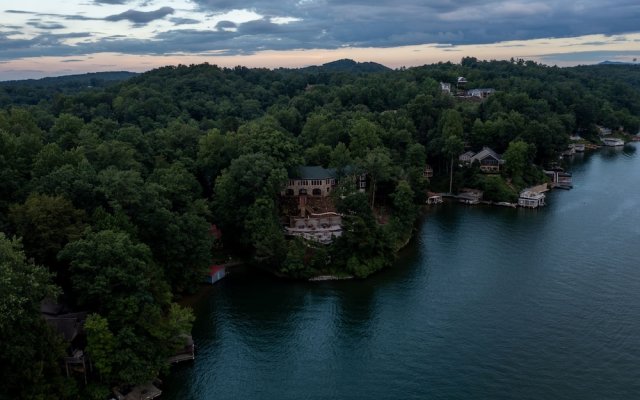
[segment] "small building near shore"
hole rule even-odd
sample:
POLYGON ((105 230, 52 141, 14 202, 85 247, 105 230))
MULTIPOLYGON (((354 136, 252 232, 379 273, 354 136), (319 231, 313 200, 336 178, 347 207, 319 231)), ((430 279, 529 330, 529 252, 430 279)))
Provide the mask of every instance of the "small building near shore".
POLYGON ((551 186, 554 187, 566 189, 569 189, 573 187, 572 182, 572 174, 563 170, 559 168, 558 169, 548 170, 544 171, 545 175, 551 180, 551 186))
POLYGON ((466 204, 478 204, 482 200, 483 196, 483 191, 476 189, 472 189, 466 188, 461 190, 457 197, 460 202, 466 204))
POLYGON ((213 284, 222 279, 226 276, 226 267, 223 265, 214 265, 210 266, 209 271, 204 280, 208 283, 213 284))
POLYGON ((531 208, 536 208, 540 207, 545 206, 545 200, 546 196, 542 193, 531 190, 526 189, 521 192, 518 200, 518 204, 520 207, 531 208))

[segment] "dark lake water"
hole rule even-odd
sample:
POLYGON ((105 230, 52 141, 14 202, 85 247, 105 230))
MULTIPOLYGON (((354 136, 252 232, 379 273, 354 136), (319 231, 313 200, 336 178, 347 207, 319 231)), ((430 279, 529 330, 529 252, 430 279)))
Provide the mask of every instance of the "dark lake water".
POLYGON ((312 284, 284 282, 259 273, 238 274, 220 282, 198 307, 194 335, 199 350, 195 362, 174 367, 164 386, 164 399, 599 399, 640 399, 640 154, 633 146, 617 150, 605 149, 572 161, 574 190, 551 192, 547 198, 548 207, 538 210, 509 209, 449 204, 429 210, 411 245, 401 254, 396 266, 366 280, 312 284))

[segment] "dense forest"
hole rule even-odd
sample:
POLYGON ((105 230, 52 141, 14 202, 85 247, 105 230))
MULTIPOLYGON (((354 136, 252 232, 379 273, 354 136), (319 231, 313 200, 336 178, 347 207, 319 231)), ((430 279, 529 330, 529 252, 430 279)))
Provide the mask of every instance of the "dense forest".
POLYGON ((181 346, 180 335, 189 332, 193 317, 190 310, 177 304, 183 294, 195 291, 211 263, 241 257, 281 276, 304 278, 322 273, 363 277, 392 264, 395 252, 408 240, 428 190, 457 192, 462 186, 481 187, 489 199, 509 199, 520 189, 544 180, 541 167, 557 160, 573 134, 596 142, 599 125, 621 134, 636 133, 640 126, 640 68, 628 64, 557 68, 519 60, 487 62, 465 57, 460 64, 445 63, 393 71, 373 63, 357 64, 348 60, 303 70, 224 68, 206 64, 160 68, 140 75, 121 74, 0 84, 0 333, 0 399, 105 398, 111 387, 145 382, 168 370, 167 358, 181 346), (280 192, 290 176, 302 165, 354 170, 367 175, 367 191, 361 192, 346 178, 331 197, 344 220, 344 234, 329 246, 284 237, 280 192), (94 367, 87 382, 75 375, 68 379, 61 362, 70 346, 41 316, 43 300, 89 314, 83 324, 83 347, 94 367), (476 168, 463 168, 454 162, 464 150, 478 150, 487 145, 504 156, 505 168, 498 175, 484 175, 476 168), (439 82, 455 83, 461 75, 467 79, 467 88, 493 88, 496 92, 484 100, 461 98, 443 92, 439 82), (429 181, 424 174, 427 163, 433 167, 435 176, 429 181))

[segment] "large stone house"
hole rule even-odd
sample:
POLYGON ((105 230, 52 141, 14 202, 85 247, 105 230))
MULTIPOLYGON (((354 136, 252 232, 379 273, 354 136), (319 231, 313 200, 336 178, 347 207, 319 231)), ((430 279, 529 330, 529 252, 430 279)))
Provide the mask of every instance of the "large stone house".
POLYGON ((281 194, 287 196, 304 195, 325 197, 329 195, 332 189, 336 184, 336 171, 333 169, 326 169, 320 166, 302 166, 297 169, 297 174, 290 178, 287 185, 281 194))
MULTIPOLYGON (((327 169, 320 166, 302 166, 297 168, 296 172, 289 180, 286 186, 281 192, 283 203, 289 203, 289 209, 288 213, 289 223, 285 228, 285 234, 302 238, 324 244, 330 243, 342 234, 342 216, 336 212, 330 195, 338 183, 337 171, 333 169, 327 169)), ((359 191, 366 190, 366 174, 349 174, 352 170, 348 168, 346 179, 353 179, 359 191)))
MULTIPOLYGON (((324 197, 329 196, 331 192, 337 183, 337 173, 335 169, 327 169, 320 166, 302 166, 297 168, 296 174, 290 178, 286 186, 280 194, 284 196, 293 196, 304 195, 318 197, 324 197)), ((354 175, 358 190, 363 191, 366 189, 366 174, 354 175)))

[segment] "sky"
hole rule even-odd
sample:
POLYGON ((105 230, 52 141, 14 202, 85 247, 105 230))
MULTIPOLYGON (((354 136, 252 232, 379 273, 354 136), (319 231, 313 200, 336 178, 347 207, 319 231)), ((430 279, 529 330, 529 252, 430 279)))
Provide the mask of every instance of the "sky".
POLYGON ((223 66, 245 65, 251 67, 299 67, 319 64, 343 58, 378 62, 393 68, 420 65, 443 61, 459 62, 463 56, 474 56, 480 59, 522 58, 559 66, 596 63, 604 60, 633 62, 640 57, 640 1, 634 0, 229 0, 0 0, 0 80, 35 78, 87 72, 123 70, 140 72, 165 65, 187 64, 207 62, 223 66))

